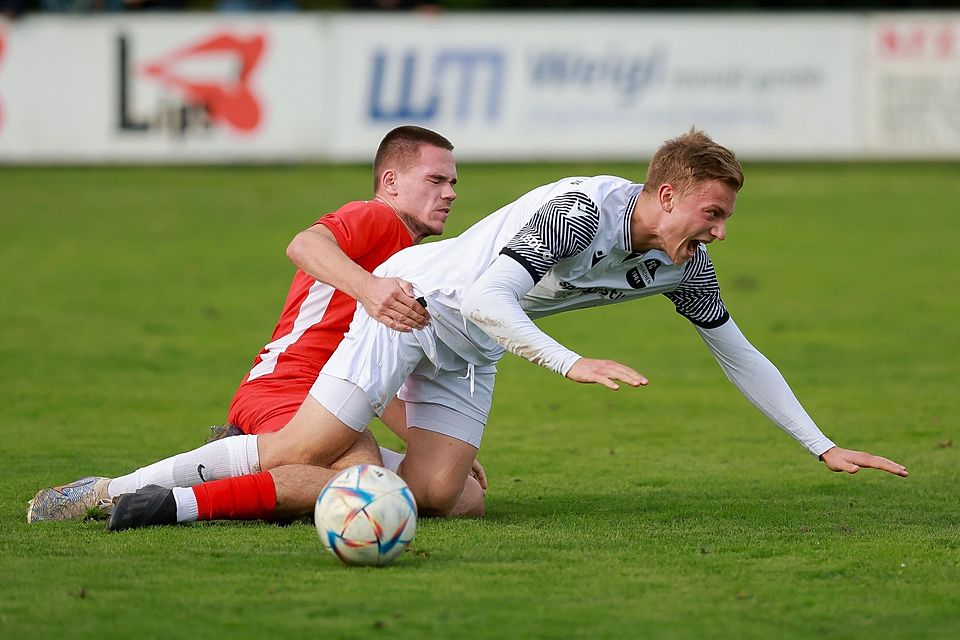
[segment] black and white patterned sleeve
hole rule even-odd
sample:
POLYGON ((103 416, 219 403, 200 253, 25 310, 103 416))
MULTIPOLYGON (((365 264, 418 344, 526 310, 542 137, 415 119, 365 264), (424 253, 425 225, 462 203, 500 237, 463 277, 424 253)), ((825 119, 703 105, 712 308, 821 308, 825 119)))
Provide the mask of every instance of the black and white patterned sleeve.
POLYGON ((562 259, 574 256, 584 251, 593 241, 599 229, 599 211, 595 203, 584 193, 572 192, 557 197, 544 204, 527 223, 501 250, 501 254, 511 257, 527 270, 535 283, 540 281, 550 268, 562 259))
POLYGON ((702 246, 686 265, 683 277, 678 287, 674 290, 663 294, 674 303, 677 312, 699 327, 709 329, 721 326, 729 320, 729 314, 720 296, 720 290, 713 264, 706 250, 702 246))

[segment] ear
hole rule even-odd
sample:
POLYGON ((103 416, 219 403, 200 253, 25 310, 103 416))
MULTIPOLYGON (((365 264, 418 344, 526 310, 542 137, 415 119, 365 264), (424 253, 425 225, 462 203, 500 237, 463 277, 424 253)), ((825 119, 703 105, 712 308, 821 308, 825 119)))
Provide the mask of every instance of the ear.
POLYGON ((657 193, 658 201, 662 210, 668 213, 671 212, 674 206, 677 193, 674 187, 669 183, 664 183, 658 188, 657 193))
POLYGON ((391 169, 387 169, 381 175, 379 183, 381 188, 384 192, 394 196, 398 195, 397 178, 397 174, 395 170, 391 169))

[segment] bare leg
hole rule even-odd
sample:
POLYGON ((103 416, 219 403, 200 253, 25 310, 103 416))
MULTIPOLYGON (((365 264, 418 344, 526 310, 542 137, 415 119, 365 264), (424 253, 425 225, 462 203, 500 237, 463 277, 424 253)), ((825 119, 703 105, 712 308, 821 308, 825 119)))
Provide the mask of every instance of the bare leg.
POLYGON ((395 396, 385 407, 380 419, 389 429, 405 442, 407 441, 406 407, 404 402, 395 396))
POLYGON ((414 493, 421 516, 448 516, 453 514, 462 494, 477 451, 475 447, 455 438, 412 426, 408 431, 408 454, 401 464, 399 472, 414 493))
MULTIPOLYGON (((276 503, 274 515, 279 519, 298 517, 311 513, 320 492, 338 471, 357 464, 382 464, 376 441, 369 432, 364 432, 348 453, 334 463, 330 469, 307 465, 283 465, 271 470, 276 489, 276 503)), ((484 513, 484 493, 477 480, 469 474, 465 479, 462 491, 449 513, 439 514, 425 503, 420 509, 421 515, 447 515, 451 517, 481 517, 484 513)), ((469 470, 475 450, 467 445, 472 451, 465 467, 469 470)), ((447 438, 436 434, 430 434, 436 437, 447 438)), ((418 478, 427 474, 415 474, 418 478)), ((401 474, 405 473, 401 464, 401 474)))
MULTIPOLYGON (((485 511, 484 500, 484 491, 478 481, 472 475, 468 475, 465 482, 463 491, 453 509, 448 515, 452 517, 482 517, 485 511)), ((380 419, 388 428, 406 442, 410 431, 407 427, 405 402, 395 397, 386 407, 380 419)))
POLYGON ((329 467, 347 453, 356 442, 360 434, 346 425, 312 397, 308 395, 297 412, 288 424, 277 432, 261 435, 257 440, 260 466, 264 471, 284 465, 301 464, 325 467, 329 467))
POLYGON ((276 504, 274 514, 278 519, 284 519, 304 516, 312 513, 318 496, 322 489, 339 471, 358 464, 382 464, 378 446, 372 434, 366 431, 361 434, 354 446, 329 469, 310 465, 283 465, 269 471, 274 481, 276 492, 276 504))

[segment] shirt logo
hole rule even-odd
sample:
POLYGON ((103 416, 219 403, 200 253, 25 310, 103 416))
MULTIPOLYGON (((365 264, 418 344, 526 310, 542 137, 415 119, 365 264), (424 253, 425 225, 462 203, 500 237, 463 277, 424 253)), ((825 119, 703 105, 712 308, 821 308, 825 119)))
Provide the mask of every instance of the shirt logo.
POLYGON ((583 204, 579 202, 575 202, 571 208, 567 215, 568 218, 577 218, 590 217, 592 216, 591 212, 584 210, 583 204))
POLYGON ((661 262, 655 259, 649 259, 644 261, 626 273, 626 278, 628 285, 635 289, 640 289, 653 284, 656 271, 661 266, 661 262))
POLYGON ((553 254, 534 233, 525 233, 518 236, 517 241, 521 243, 544 259, 549 261, 553 259, 553 254))

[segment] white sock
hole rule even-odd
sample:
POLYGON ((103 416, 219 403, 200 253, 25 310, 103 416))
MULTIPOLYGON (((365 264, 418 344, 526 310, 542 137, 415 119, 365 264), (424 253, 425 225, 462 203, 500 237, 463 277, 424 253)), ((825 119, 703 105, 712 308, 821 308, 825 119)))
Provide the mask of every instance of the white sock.
POLYGON ((111 498, 126 493, 131 493, 149 484, 157 485, 165 488, 188 487, 208 481, 260 472, 259 458, 256 435, 243 435, 224 438, 188 452, 182 453, 141 468, 129 474, 113 479, 108 486, 108 493, 111 498))
POLYGON ((172 489, 177 506, 177 523, 195 522, 198 518, 198 506, 195 494, 192 488, 188 487, 184 488, 176 487, 172 489))
POLYGON ((401 463, 405 457, 405 455, 382 447, 379 447, 382 459, 383 459, 384 467, 396 473, 401 463))

